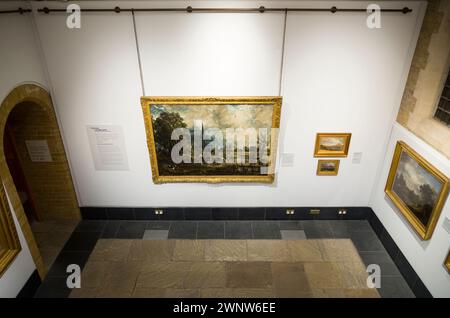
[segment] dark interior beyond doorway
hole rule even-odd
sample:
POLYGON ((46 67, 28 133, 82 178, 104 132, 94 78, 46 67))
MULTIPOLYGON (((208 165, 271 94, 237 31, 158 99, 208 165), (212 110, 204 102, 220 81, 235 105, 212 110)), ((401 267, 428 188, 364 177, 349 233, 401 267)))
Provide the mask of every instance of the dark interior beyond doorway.
POLYGON ((34 204, 30 188, 25 178, 24 172, 20 163, 20 159, 17 151, 17 147, 14 138, 13 133, 11 130, 9 121, 8 120, 5 130, 3 144, 4 142, 4 151, 6 160, 18 194, 22 203, 24 210, 29 221, 31 223, 34 221, 41 221, 34 204))

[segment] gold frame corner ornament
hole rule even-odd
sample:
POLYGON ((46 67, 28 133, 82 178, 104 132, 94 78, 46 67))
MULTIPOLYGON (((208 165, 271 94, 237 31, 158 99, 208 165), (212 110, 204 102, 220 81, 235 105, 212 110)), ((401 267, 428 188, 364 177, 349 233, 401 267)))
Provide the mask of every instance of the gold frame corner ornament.
POLYGON ((385 193, 395 205, 415 231, 423 240, 429 240, 432 236, 449 191, 449 179, 442 173, 403 141, 398 141, 395 148, 388 177, 385 188, 385 193), (403 152, 407 153, 414 160, 429 173, 433 175, 442 185, 439 194, 427 225, 423 225, 420 221, 397 194, 392 189, 398 166, 400 157, 403 152))
POLYGON ((316 136, 314 151, 314 157, 347 157, 348 155, 350 144, 352 133, 317 133, 316 136), (320 139, 323 137, 344 137, 346 138, 346 142, 343 151, 332 151, 320 150, 320 139))
POLYGON ((338 174, 340 164, 340 160, 336 160, 320 159, 319 161, 318 159, 316 174, 318 176, 337 176, 338 174), (327 162, 334 163, 336 168, 332 171, 321 171, 320 168, 321 164, 327 162))
MULTIPOLYGON (((196 176, 161 176, 159 173, 157 157, 154 137, 152 120, 149 106, 153 104, 183 104, 200 105, 213 104, 217 105, 224 104, 251 104, 260 105, 262 104, 273 105, 272 122, 272 128, 279 128, 280 124, 282 100, 282 96, 252 96, 246 97, 228 96, 224 97, 184 96, 141 96, 141 104, 146 132, 146 136, 151 166, 152 178, 154 184, 171 183, 235 183, 239 182, 248 183, 273 183, 276 175, 272 173, 260 176, 252 175, 247 176, 243 175, 214 175, 206 176, 202 175, 196 176)), ((275 165, 278 141, 278 136, 272 139, 271 148, 271 160, 275 165)))
POLYGON ((0 278, 14 260, 21 250, 21 246, 12 214, 9 206, 4 187, 0 183, 0 248, 0 278))

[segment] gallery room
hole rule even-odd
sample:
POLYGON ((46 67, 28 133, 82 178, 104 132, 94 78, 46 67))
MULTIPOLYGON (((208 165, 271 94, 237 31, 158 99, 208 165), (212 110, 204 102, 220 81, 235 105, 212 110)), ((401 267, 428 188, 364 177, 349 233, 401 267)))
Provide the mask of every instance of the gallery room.
POLYGON ((145 0, 130 1, 0 1, 0 298, 147 298, 155 307, 174 303, 173 311, 183 311, 179 301, 202 303, 214 297, 226 303, 239 298, 241 303, 281 306, 317 298, 450 298, 450 46, 450 1, 288 1, 145 0))

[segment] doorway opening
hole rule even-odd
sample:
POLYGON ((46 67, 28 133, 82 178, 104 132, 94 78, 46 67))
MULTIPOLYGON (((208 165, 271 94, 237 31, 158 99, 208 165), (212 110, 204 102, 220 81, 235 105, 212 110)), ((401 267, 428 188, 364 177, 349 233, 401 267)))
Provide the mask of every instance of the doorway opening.
POLYGON ((0 173, 15 213, 20 223, 34 260, 42 279, 50 267, 81 218, 77 200, 59 128, 49 94, 39 86, 26 84, 14 89, 2 103, 0 115, 0 128, 3 132, 2 140, 3 146, 0 150, 4 156, 4 162, 0 166, 0 173))

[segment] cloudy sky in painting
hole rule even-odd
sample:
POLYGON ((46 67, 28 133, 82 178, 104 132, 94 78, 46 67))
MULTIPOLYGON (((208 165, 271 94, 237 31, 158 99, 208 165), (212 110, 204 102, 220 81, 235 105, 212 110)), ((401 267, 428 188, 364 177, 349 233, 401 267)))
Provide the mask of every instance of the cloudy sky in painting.
POLYGON ((338 146, 343 148, 345 141, 345 137, 332 137, 324 136, 326 137, 321 137, 320 142, 320 144, 327 147, 338 146))
POLYGON ((152 117, 157 118, 161 112, 177 112, 182 116, 188 127, 193 127, 194 120, 203 120, 205 127, 212 128, 221 128, 221 129, 230 127, 235 128, 241 127, 242 128, 270 128, 272 125, 272 117, 273 105, 247 105, 242 105, 152 105, 151 108, 152 117))
POLYGON ((442 185, 434 176, 429 173, 414 160, 406 153, 402 152, 397 171, 397 174, 401 173, 403 176, 408 187, 417 194, 420 194, 419 187, 420 185, 427 184, 438 194, 442 185))

